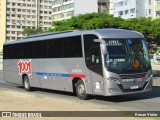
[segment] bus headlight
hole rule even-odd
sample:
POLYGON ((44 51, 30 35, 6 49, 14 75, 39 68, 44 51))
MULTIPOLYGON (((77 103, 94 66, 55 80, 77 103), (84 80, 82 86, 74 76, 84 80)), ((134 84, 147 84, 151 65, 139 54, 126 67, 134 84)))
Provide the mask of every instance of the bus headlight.
POLYGON ((107 79, 117 84, 121 84, 119 80, 119 79, 111 77, 110 77, 107 79))

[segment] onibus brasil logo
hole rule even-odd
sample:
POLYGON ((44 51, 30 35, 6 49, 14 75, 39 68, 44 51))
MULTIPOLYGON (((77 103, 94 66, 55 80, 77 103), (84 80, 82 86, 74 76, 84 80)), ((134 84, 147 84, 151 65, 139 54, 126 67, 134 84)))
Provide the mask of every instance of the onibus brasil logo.
POLYGON ((20 59, 19 63, 18 61, 19 74, 19 75, 23 75, 21 74, 25 72, 26 74, 27 72, 29 76, 32 75, 31 64, 31 59, 28 61, 23 61, 20 59))

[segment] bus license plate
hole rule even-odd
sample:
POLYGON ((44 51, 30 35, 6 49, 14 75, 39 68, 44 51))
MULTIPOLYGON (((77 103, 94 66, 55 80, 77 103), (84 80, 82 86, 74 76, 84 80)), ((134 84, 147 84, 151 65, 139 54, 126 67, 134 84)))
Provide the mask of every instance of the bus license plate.
POLYGON ((136 86, 131 86, 131 89, 138 89, 140 87, 136 86))

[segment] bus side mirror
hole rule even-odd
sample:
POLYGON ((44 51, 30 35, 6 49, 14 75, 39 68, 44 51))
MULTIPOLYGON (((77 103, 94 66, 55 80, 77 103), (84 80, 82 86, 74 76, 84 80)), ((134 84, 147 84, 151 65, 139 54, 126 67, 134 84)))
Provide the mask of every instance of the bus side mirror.
POLYGON ((101 44, 102 52, 105 56, 107 53, 108 55, 107 48, 106 44, 101 44))

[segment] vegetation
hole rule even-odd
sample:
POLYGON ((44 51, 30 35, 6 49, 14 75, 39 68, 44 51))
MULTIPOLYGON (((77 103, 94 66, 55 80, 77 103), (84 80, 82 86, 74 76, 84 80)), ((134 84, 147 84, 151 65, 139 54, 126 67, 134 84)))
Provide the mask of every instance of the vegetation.
POLYGON ((23 35, 27 36, 33 34, 44 32, 62 31, 67 30, 89 30, 93 29, 110 28, 116 28, 134 30, 140 32, 144 35, 148 42, 151 43, 160 44, 160 18, 154 19, 142 17, 139 18, 123 19, 119 17, 113 17, 113 15, 110 15, 102 13, 89 13, 87 14, 86 14, 75 16, 70 19, 62 21, 54 21, 52 24, 53 28, 51 28, 46 31, 44 31, 38 28, 36 29, 32 29, 28 28, 24 29, 23 34, 23 35))
POLYGON ((29 27, 25 28, 22 32, 23 36, 28 36, 30 35, 46 32, 42 30, 43 29, 37 28, 33 29, 29 27))

